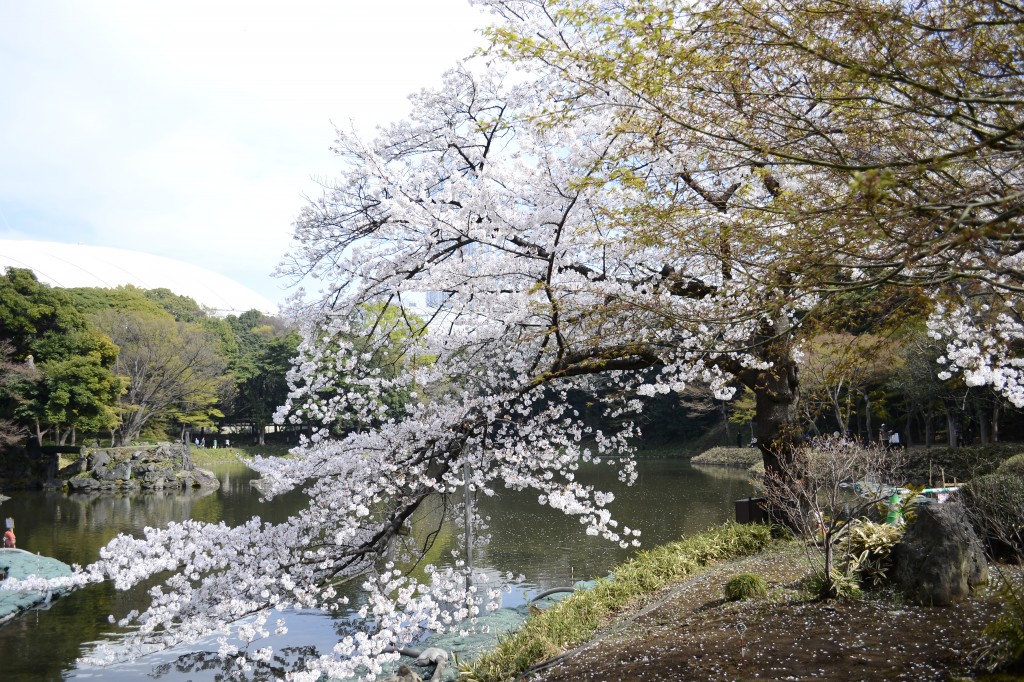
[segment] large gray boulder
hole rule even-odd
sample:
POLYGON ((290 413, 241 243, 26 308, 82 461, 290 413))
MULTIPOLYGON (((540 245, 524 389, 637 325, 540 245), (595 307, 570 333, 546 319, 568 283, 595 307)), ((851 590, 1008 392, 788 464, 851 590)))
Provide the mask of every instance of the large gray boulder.
POLYGON ((219 488, 219 481, 211 471, 196 467, 189 471, 183 472, 179 475, 182 481, 182 487, 189 488, 214 489, 219 488))
POLYGON ((909 598, 922 605, 944 606, 966 599, 971 588, 988 583, 988 568, 982 544, 967 519, 962 506, 955 504, 921 504, 917 508, 916 518, 908 525, 903 538, 895 549, 895 574, 897 582, 909 598))
POLYGON ((99 471, 100 470, 105 470, 111 460, 108 452, 103 450, 95 450, 90 453, 88 457, 88 468, 99 471))

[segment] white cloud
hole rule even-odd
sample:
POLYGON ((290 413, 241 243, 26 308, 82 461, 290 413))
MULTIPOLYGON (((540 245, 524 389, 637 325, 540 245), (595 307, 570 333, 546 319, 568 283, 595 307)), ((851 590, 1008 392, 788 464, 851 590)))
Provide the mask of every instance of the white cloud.
POLYGON ((45 239, 129 248, 180 258, 231 276, 271 298, 280 299, 280 284, 268 275, 289 245, 291 223, 306 193, 316 193, 311 177, 332 175, 337 166, 327 149, 334 137, 331 121, 346 128, 350 121, 366 132, 407 112, 407 93, 438 83, 441 73, 480 41, 474 31, 484 20, 463 0, 305 0, 285 2, 52 2, 0 3, 0 142, 0 237, 45 239))

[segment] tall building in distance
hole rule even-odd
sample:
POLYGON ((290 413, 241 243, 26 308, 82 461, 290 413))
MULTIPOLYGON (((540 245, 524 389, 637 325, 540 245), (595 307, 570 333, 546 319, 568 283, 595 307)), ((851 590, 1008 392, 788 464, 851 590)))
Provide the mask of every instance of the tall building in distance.
POLYGON ((448 293, 440 291, 428 291, 426 294, 426 305, 431 308, 440 308, 449 297, 448 293))

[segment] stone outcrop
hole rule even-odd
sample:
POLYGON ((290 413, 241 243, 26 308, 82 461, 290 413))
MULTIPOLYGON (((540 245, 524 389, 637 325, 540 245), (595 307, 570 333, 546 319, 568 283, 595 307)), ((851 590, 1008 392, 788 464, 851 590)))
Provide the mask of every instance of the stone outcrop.
POLYGON ((895 548, 895 574, 897 582, 909 598, 923 605, 945 606, 965 599, 971 588, 988 582, 988 568, 982 544, 967 519, 961 506, 954 504, 923 504, 918 506, 916 518, 908 526, 902 540, 895 548))
POLYGON ((397 674, 385 679, 384 682, 423 682, 421 677, 406 665, 403 664, 399 666, 397 674))
POLYGON ((77 463, 70 467, 76 470, 68 480, 69 489, 77 492, 209 488, 218 488, 219 482, 211 472, 197 468, 192 463, 187 445, 181 444, 162 443, 154 446, 138 446, 87 450, 77 463))

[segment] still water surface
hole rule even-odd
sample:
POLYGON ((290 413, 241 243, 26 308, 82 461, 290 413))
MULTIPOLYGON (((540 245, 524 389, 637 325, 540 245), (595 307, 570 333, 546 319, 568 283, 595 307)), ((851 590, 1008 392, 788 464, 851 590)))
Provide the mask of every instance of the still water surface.
MULTIPOLYGON (((85 564, 95 560, 99 549, 118 533, 141 534, 142 528, 190 518, 211 522, 241 523, 256 514, 267 521, 280 521, 303 506, 302 493, 293 493, 263 504, 249 484, 255 475, 240 463, 228 463, 214 469, 223 486, 207 494, 172 492, 129 495, 69 495, 61 493, 17 492, 0 507, 0 514, 16 518, 19 547, 71 563, 85 564)), ((156 679, 173 682, 223 679, 225 671, 215 655, 216 643, 209 641, 144 657, 133 663, 97 668, 75 663, 79 657, 89 654, 95 644, 117 634, 107 618, 145 607, 142 591, 122 593, 107 584, 86 587, 54 602, 49 610, 32 612, 0 628, 0 679, 6 681, 80 679, 115 680, 156 679)), ((586 536, 577 520, 536 504, 536 493, 505 491, 494 497, 479 499, 480 512, 491 517, 491 544, 475 553, 475 565, 523 576, 505 603, 510 606, 541 590, 607 575, 608 570, 631 553, 601 539, 586 536)), ((617 481, 614 467, 598 465, 581 472, 577 479, 616 493, 611 512, 624 525, 641 529, 644 546, 651 546, 704 530, 734 516, 734 501, 752 494, 746 474, 735 470, 693 467, 683 460, 639 460, 637 484, 627 488, 617 481)), ((286 651, 269 670, 263 670, 258 679, 272 678, 303 658, 329 651, 337 639, 335 621, 316 612, 288 613, 288 635, 272 638, 274 648, 286 651)), ((452 531, 445 541, 458 542, 458 532, 452 531)))

